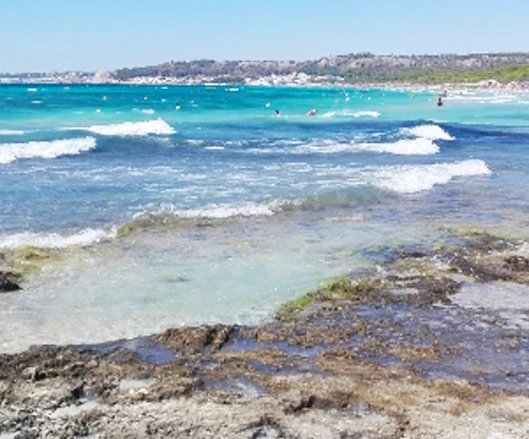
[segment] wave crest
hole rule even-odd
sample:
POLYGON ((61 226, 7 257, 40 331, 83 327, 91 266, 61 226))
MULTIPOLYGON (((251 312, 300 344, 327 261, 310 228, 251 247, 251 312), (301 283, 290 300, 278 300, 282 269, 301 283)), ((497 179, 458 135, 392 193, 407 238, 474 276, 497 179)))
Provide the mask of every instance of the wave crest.
POLYGON ((467 160, 462 162, 450 163, 443 163, 427 165, 409 165, 389 166, 382 168, 374 169, 371 180, 373 185, 379 188, 400 193, 413 193, 430 190, 436 185, 442 184, 446 184, 456 177, 482 176, 492 174, 484 161, 480 160, 467 160))
POLYGON ((24 135, 26 131, 20 130, 4 129, 0 129, 0 135, 4 135, 8 136, 11 135, 24 135))
POLYGON ((401 128, 400 131, 402 135, 412 136, 430 140, 445 140, 449 141, 454 140, 454 137, 452 136, 442 128, 440 126, 432 124, 428 124, 424 125, 421 125, 409 128, 401 128))
POLYGON ((66 248, 72 246, 86 246, 110 239, 115 238, 115 232, 106 232, 102 230, 89 228, 83 230, 78 233, 67 235, 55 233, 40 233, 26 232, 0 237, 0 247, 11 249, 28 246, 40 248, 66 248))
POLYGON ((384 153, 389 153, 397 155, 427 155, 439 153, 439 147, 432 140, 425 138, 417 138, 415 139, 402 139, 395 142, 385 143, 365 143, 353 145, 357 150, 384 153))
POLYGON ((163 135, 170 135, 176 132, 167 122, 160 118, 159 119, 139 122, 125 122, 117 124, 105 125, 95 125, 80 129, 88 131, 96 134, 108 136, 119 136, 123 137, 128 136, 163 135))
POLYGON ((95 138, 91 137, 84 137, 86 138, 65 139, 49 141, 34 141, 23 143, 14 143, 0 144, 0 164, 4 164, 9 163, 18 159, 33 158, 44 158, 48 159, 66 155, 75 155, 88 150, 95 148, 96 142, 95 138))

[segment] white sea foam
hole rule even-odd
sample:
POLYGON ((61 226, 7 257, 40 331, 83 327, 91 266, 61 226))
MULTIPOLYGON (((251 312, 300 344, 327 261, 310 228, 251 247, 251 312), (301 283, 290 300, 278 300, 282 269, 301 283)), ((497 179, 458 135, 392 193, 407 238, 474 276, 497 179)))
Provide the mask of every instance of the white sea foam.
POLYGON ((417 138, 415 139, 402 139, 395 142, 383 143, 364 143, 353 145, 354 148, 359 151, 368 151, 382 153, 388 153, 398 155, 427 155, 439 153, 439 147, 431 140, 427 138, 417 138))
POLYGON ((143 109, 140 111, 144 114, 146 114, 151 115, 155 113, 155 110, 153 109, 143 109))
POLYGON ((376 118, 380 117, 380 113, 377 111, 366 110, 360 111, 356 111, 345 110, 341 111, 330 111, 323 114, 322 117, 330 118, 337 117, 355 117, 353 118, 368 117, 376 118))
POLYGON ((372 176, 366 176, 368 180, 376 187, 401 193, 412 193, 430 190, 436 185, 442 184, 446 184, 454 178, 459 177, 482 176, 491 174, 490 170, 482 160, 467 160, 462 162, 450 163, 443 163, 427 165, 409 165, 389 166, 381 168, 368 168, 367 171, 372 176))
POLYGON ((269 216, 273 215, 279 206, 279 202, 275 203, 263 204, 252 203, 230 204, 211 204, 200 208, 188 209, 184 209, 178 208, 171 204, 164 204, 156 214, 170 213, 172 215, 182 218, 192 219, 195 218, 203 218, 222 219, 235 217, 269 216))
POLYGON ((291 149, 252 148, 246 151, 255 154, 279 153, 292 154, 325 154, 369 152, 380 153, 386 153, 398 155, 427 155, 439 153, 439 147, 431 140, 424 138, 417 138, 415 139, 401 139, 395 142, 379 143, 361 142, 363 143, 349 142, 338 142, 331 139, 314 141, 304 144, 296 146, 291 149))
POLYGON ((68 235, 53 233, 37 233, 27 232, 5 236, 0 236, 0 248, 15 248, 29 246, 44 248, 64 248, 72 246, 86 246, 100 242, 104 240, 113 239, 116 235, 115 231, 108 232, 101 230, 88 228, 74 234, 68 235))
POLYGON ((435 140, 454 140, 454 137, 453 137, 443 129, 437 125, 429 124, 421 125, 409 128, 403 128, 400 130, 401 134, 411 136, 419 137, 424 139, 435 140))
POLYGON ((176 131, 160 117, 159 119, 139 122, 126 122, 117 124, 105 125, 95 125, 81 129, 89 131, 97 134, 111 136, 142 136, 151 134, 160 135, 167 135, 174 134, 176 131))
POLYGON ((0 164, 6 164, 18 159, 31 158, 37 158, 37 157, 49 159, 65 155, 75 155, 88 150, 95 148, 96 144, 95 138, 91 137, 85 137, 83 138, 67 139, 48 141, 34 141, 23 143, 8 143, 0 144, 0 164))
POLYGON ((20 130, 2 129, 0 129, 0 135, 24 135, 26 131, 20 130))

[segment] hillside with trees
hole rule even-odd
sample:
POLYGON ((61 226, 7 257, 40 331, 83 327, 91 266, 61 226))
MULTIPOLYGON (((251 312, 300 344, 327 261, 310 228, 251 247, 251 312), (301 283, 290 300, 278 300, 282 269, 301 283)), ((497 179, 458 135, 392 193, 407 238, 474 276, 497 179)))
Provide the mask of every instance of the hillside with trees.
POLYGON ((509 53, 420 55, 376 55, 369 53, 363 53, 324 57, 313 61, 227 61, 203 60, 169 62, 152 66, 119 69, 109 74, 112 78, 119 81, 124 81, 142 77, 175 78, 183 79, 204 78, 225 82, 244 82, 246 78, 253 79, 275 75, 305 74, 311 76, 334 78, 350 83, 373 82, 408 82, 428 83, 451 82, 473 82, 491 79, 501 82, 522 81, 529 81, 529 53, 517 53, 509 53))

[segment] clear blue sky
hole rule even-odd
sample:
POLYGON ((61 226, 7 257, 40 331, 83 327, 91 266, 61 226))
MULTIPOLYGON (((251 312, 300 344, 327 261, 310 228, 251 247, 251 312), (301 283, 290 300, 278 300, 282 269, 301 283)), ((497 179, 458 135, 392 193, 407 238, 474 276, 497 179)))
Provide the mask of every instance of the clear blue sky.
POLYGON ((202 59, 231 60, 261 60, 266 59, 295 60, 316 59, 323 56, 368 51, 378 54, 424 54, 511 51, 529 51, 529 0, 130 0, 1 0, 0 27, 1 54, 0 59, 0 72, 58 71, 75 70, 105 70, 161 63, 170 60, 202 59))

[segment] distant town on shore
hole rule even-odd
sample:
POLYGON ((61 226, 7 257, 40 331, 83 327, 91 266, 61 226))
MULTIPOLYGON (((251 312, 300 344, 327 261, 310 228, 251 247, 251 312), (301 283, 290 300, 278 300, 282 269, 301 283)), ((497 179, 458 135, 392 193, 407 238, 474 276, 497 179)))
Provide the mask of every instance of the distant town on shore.
POLYGON ((186 61, 170 61, 157 65, 117 69, 113 71, 93 72, 67 71, 60 72, 0 73, 0 83, 136 84, 227 84, 250 85, 356 85, 378 83, 440 84, 444 83, 505 85, 512 84, 524 87, 529 87, 529 52, 507 53, 455 54, 427 55, 377 55, 370 53, 361 53, 323 57, 317 60, 303 61, 218 61, 205 59, 186 61))

